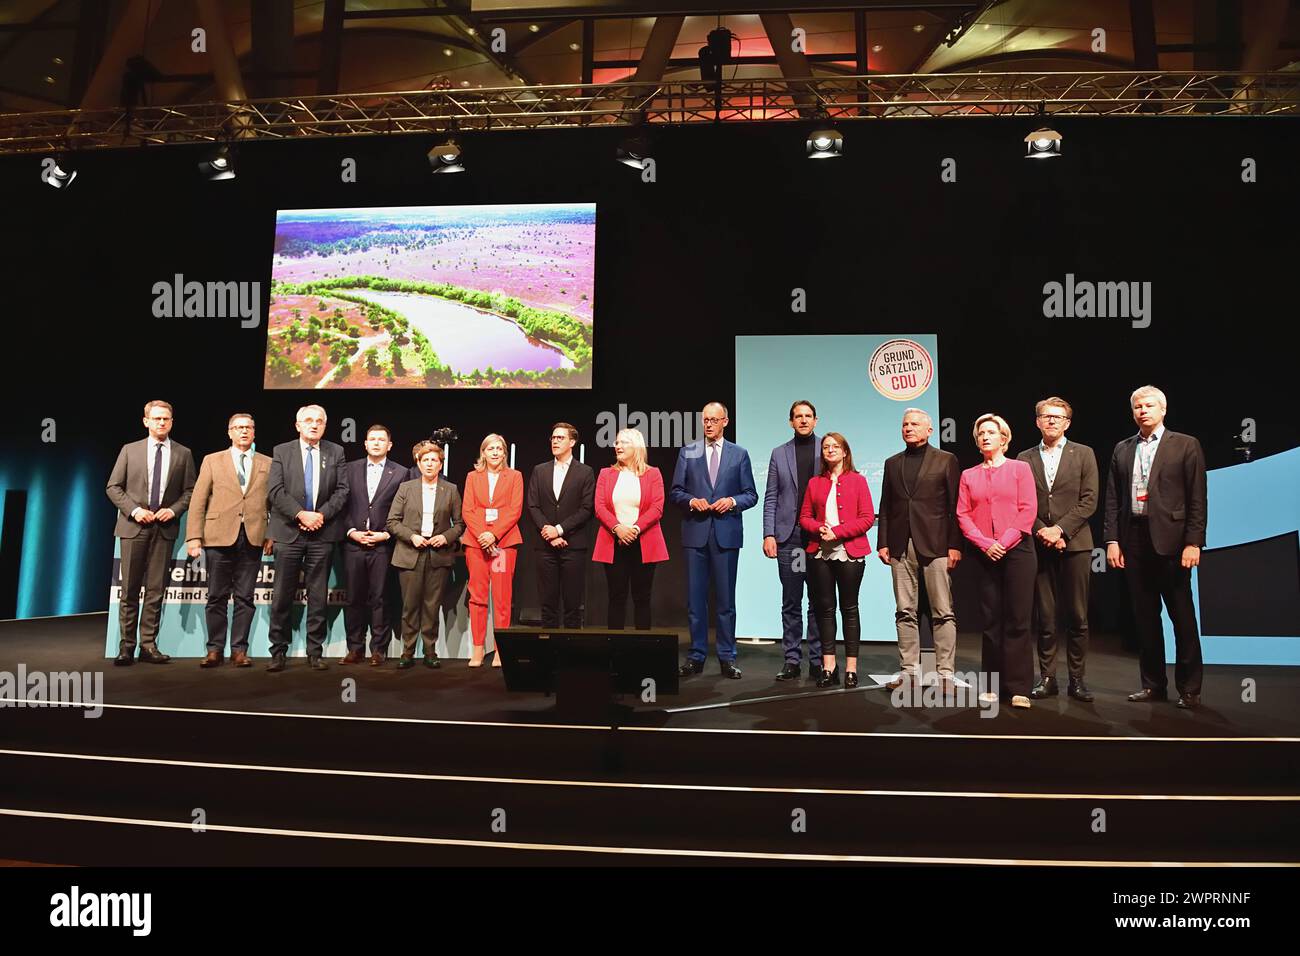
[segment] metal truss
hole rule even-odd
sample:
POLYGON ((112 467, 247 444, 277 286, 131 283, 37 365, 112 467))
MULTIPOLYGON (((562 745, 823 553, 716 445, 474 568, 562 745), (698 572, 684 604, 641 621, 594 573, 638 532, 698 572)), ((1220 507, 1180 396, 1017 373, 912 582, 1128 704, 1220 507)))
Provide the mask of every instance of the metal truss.
POLYGON ((1047 72, 1043 73, 966 73, 742 80, 717 83, 701 81, 567 85, 350 94, 88 111, 0 114, 0 152, 10 153, 255 139, 287 139, 447 131, 666 124, 824 119, 839 121, 891 118, 1051 115, 1129 115, 1200 116, 1300 114, 1300 73, 1047 72))

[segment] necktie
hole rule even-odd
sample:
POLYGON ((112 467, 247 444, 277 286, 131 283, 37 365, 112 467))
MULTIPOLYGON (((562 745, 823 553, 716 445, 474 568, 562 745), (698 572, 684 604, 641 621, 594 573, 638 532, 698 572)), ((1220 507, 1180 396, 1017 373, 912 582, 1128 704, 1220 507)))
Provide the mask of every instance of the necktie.
POLYGON ((708 468, 709 478, 711 485, 716 484, 719 464, 719 451, 716 445, 711 445, 709 449, 709 461, 708 468))
POLYGON ((239 460, 238 479, 242 489, 246 489, 247 481, 246 464, 246 453, 241 453, 239 460))
POLYGON ((313 481, 314 474, 313 459, 313 448, 307 446, 306 453, 304 471, 304 482, 305 496, 304 501, 305 509, 309 511, 314 510, 313 481))
POLYGON ((149 511, 156 511, 160 509, 162 484, 162 467, 163 445, 159 442, 156 446, 156 452, 152 475, 152 484, 150 492, 149 511))

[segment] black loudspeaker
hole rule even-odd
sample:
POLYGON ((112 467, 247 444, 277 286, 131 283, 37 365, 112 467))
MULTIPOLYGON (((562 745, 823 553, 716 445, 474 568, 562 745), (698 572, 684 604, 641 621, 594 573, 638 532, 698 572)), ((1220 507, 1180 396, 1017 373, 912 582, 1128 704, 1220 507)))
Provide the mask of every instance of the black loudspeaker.
POLYGON ((600 723, 615 722, 631 710, 614 704, 614 694, 627 694, 658 701, 659 695, 678 694, 677 652, 678 638, 674 631, 611 631, 512 627, 494 633, 501 658, 503 675, 508 691, 556 694, 558 713, 571 720, 600 723))

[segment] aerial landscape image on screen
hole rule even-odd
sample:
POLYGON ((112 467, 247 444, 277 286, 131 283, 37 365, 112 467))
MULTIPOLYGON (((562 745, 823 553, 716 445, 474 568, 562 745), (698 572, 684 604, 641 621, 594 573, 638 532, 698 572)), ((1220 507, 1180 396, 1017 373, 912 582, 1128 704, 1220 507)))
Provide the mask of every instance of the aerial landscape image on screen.
POLYGON ((595 203, 282 210, 277 213, 264 382, 266 388, 590 388, 592 384, 595 229, 595 203))

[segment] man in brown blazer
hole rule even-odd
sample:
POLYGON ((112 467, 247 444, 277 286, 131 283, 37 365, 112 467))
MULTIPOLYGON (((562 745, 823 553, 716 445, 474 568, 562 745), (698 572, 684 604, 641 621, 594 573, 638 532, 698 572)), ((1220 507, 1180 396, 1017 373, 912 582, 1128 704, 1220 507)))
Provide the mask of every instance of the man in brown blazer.
POLYGON ((254 612, 254 591, 263 553, 270 554, 272 544, 267 535, 267 493, 271 458, 254 450, 255 427, 252 415, 241 412, 231 416, 228 425, 231 447, 204 457, 194 490, 186 540, 188 554, 195 559, 206 549, 208 596, 206 608, 207 654, 199 667, 210 668, 222 663, 227 631, 227 605, 233 595, 235 607, 230 635, 231 663, 238 668, 252 666, 247 656, 248 639, 254 612))
POLYGON ((402 626, 403 653, 397 665, 400 670, 412 667, 417 638, 423 637, 424 661, 427 667, 437 668, 439 664, 435 649, 439 631, 439 612, 461 536, 465 533, 460 492, 453 483, 439 477, 443 456, 442 448, 433 441, 423 441, 414 446, 413 457, 422 477, 401 483, 388 511, 387 530, 395 540, 392 565, 398 569, 403 603, 402 626))
POLYGON ((170 656, 159 652, 156 643, 173 548, 178 532, 178 518, 187 510, 195 481, 195 468, 190 450, 169 438, 174 422, 172 405, 156 400, 145 405, 143 423, 149 433, 146 439, 126 444, 120 450, 105 491, 119 512, 114 532, 122 544, 120 565, 122 590, 119 608, 120 648, 114 664, 122 667, 134 663, 137 625, 139 621, 140 661, 159 664, 170 662, 170 656), (143 583, 144 589, 143 613, 138 597, 143 583))
POLYGON ((1021 452, 1017 458, 1029 464, 1035 480, 1038 507, 1033 526, 1038 561, 1035 590, 1040 678, 1029 696, 1036 699, 1059 695, 1056 671, 1058 644, 1056 623, 1058 606, 1064 606, 1067 635, 1068 696, 1087 703, 1095 698, 1084 682, 1089 633, 1088 606, 1093 541, 1089 520, 1099 504, 1099 472, 1093 449, 1065 438, 1072 419, 1072 407, 1065 400, 1054 396, 1036 403, 1036 422, 1043 439, 1035 446, 1021 452))

